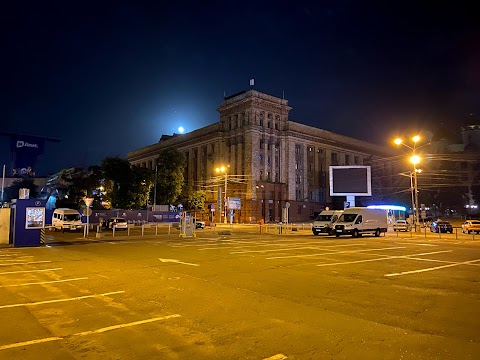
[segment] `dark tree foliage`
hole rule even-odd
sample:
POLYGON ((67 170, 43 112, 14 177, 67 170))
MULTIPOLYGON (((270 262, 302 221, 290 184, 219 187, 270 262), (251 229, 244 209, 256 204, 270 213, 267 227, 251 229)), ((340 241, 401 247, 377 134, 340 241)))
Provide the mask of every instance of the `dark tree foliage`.
POLYGON ((156 204, 175 204, 181 193, 184 185, 184 173, 186 162, 182 153, 173 148, 168 148, 160 152, 157 164, 158 173, 157 176, 157 188, 156 193, 157 195, 156 204))
POLYGON ((187 211, 192 212, 194 211, 203 212, 205 211, 205 207, 206 191, 195 191, 190 187, 186 187, 179 197, 178 202, 182 204, 184 209, 187 211))
POLYGON ((14 181, 10 187, 5 188, 4 193, 4 201, 10 202, 13 199, 19 199, 19 190, 22 188, 26 188, 30 190, 29 195, 30 198, 36 198, 38 195, 38 186, 34 184, 33 179, 29 178, 22 178, 22 179, 14 181))

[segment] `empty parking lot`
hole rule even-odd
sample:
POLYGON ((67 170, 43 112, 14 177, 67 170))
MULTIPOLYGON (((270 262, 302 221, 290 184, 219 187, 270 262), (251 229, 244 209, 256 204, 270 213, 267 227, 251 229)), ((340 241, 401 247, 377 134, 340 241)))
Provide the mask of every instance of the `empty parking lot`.
POLYGON ((52 246, 28 249, 0 249, 0 311, 4 320, 1 326, 0 358, 21 358, 96 359, 143 358, 180 359, 276 359, 425 358, 477 358, 480 354, 478 318, 480 314, 479 295, 480 246, 470 236, 445 237, 389 233, 387 237, 337 238, 316 237, 305 232, 283 235, 232 230, 228 236, 211 231, 199 232, 196 238, 180 238, 174 234, 121 237, 84 240, 77 234, 65 234, 63 241, 51 241, 52 246))

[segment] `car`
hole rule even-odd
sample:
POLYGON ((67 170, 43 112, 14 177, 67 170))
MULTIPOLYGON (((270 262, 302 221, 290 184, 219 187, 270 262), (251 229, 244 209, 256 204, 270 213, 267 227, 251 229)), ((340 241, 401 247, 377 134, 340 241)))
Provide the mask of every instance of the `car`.
POLYGON ((453 233, 453 228, 451 224, 449 222, 445 221, 439 221, 441 220, 437 221, 434 221, 430 226, 430 231, 433 232, 439 233, 441 232, 446 233, 448 232, 453 233))
POLYGON ((410 224, 405 220, 396 220, 396 221, 393 226, 393 230, 396 231, 410 231, 411 229, 411 224, 410 224))
POLYGON ((480 220, 466 220, 462 225, 462 233, 468 233, 466 234, 473 233, 480 233, 480 220))
POLYGON ((193 219, 193 223, 195 224, 195 228, 198 229, 204 229, 206 225, 205 222, 198 219, 193 219))
POLYGON ((126 230, 128 227, 128 225, 127 221, 123 218, 119 217, 114 217, 108 219, 105 224, 105 228, 109 229, 113 229, 113 226, 115 226, 115 229, 118 230, 126 230))

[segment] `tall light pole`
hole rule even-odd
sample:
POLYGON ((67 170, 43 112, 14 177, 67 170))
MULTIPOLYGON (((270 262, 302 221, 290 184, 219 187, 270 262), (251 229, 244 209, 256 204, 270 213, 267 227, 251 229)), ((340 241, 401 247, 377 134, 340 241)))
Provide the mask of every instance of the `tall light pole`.
POLYGON ((224 166, 220 166, 222 167, 217 167, 216 170, 217 173, 224 173, 225 177, 225 181, 224 185, 225 189, 224 194, 224 224, 228 223, 227 222, 227 185, 228 177, 227 168, 224 166))
MULTIPOLYGON (((413 205, 412 211, 415 211, 414 217, 414 221, 415 231, 417 231, 417 223, 419 223, 419 212, 418 191, 417 172, 422 171, 416 168, 421 159, 416 153, 419 148, 416 143, 422 139, 417 135, 412 137, 413 146, 410 146, 404 143, 402 139, 400 138, 395 139, 394 142, 397 145, 402 145, 406 147, 412 151, 409 161, 413 164, 413 185, 411 179, 412 201, 412 207, 413 205)), ((428 143, 421 146, 422 147, 428 145, 428 143)))

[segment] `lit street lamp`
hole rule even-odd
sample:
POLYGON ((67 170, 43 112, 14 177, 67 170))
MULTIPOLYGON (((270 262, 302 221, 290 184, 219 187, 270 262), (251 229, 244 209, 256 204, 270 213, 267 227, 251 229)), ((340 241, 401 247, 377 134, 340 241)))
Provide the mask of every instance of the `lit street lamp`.
POLYGON ((224 186, 225 186, 224 197, 224 224, 228 223, 227 222, 227 182, 228 178, 227 169, 225 166, 220 166, 222 167, 217 167, 216 170, 217 173, 224 173, 225 177, 225 181, 224 186))
MULTIPOLYGON (((421 160, 420 156, 417 155, 416 152, 420 147, 416 146, 417 142, 421 139, 418 135, 412 136, 413 147, 408 145, 404 143, 402 139, 398 138, 393 141, 397 145, 402 145, 406 147, 412 151, 409 161, 413 164, 413 170, 412 174, 413 178, 413 184, 411 178, 412 202, 412 207, 413 205, 412 211, 415 211, 413 223, 414 221, 415 231, 417 231, 417 223, 419 223, 419 211, 418 192, 417 177, 417 173, 422 171, 419 169, 417 169, 417 164, 419 164, 421 160)), ((422 147, 428 145, 428 143, 421 146, 422 147)))

